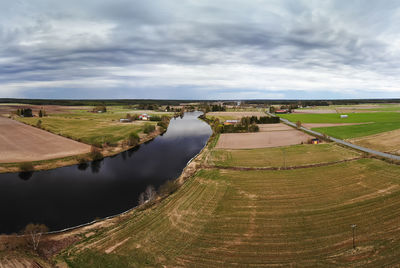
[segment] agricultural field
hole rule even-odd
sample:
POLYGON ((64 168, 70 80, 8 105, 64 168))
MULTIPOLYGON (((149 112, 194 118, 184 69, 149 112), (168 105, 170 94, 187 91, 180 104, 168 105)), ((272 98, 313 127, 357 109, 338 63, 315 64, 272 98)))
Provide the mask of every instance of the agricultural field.
POLYGON ((151 115, 163 115, 172 116, 172 113, 159 112, 140 110, 125 109, 118 106, 109 106, 106 113, 93 113, 88 111, 91 109, 75 110, 64 113, 48 114, 48 116, 40 118, 36 117, 26 118, 16 117, 16 119, 24 123, 36 126, 41 119, 41 128, 53 133, 89 144, 99 146, 105 143, 113 145, 117 145, 121 141, 127 139, 130 133, 135 132, 144 137, 143 129, 146 124, 156 125, 158 122, 146 121, 136 121, 129 123, 120 123, 119 118, 125 118, 127 113, 136 114, 147 113, 151 115))
POLYGON ((349 141, 352 143, 379 151, 384 152, 400 155, 400 129, 390 131, 369 136, 351 139, 349 141))
POLYGON ((59 158, 75 155, 86 154, 90 152, 90 146, 59 136, 37 128, 29 126, 7 118, 0 117, 0 149, 0 163, 24 162, 31 161, 35 161, 59 158))
POLYGON ((261 148, 283 146, 307 143, 313 137, 306 134, 286 125, 280 123, 278 124, 259 124, 260 132, 250 133, 227 133, 221 134, 217 143, 216 148, 221 149, 238 149, 261 148))
POLYGON ((224 167, 230 166, 239 167, 255 167, 259 168, 278 167, 288 167, 324 163, 352 159, 361 156, 358 152, 346 149, 340 146, 331 143, 314 145, 310 144, 288 146, 271 148, 250 149, 234 150, 213 150, 209 158, 209 164, 224 167))
POLYGON ((216 112, 210 112, 206 114, 207 119, 217 118, 222 122, 226 121, 224 120, 229 120, 240 119, 243 117, 248 117, 255 116, 259 117, 263 116, 267 116, 267 114, 263 111, 258 109, 254 110, 255 109, 248 111, 236 111, 216 112))
POLYGON ((347 118, 340 118, 340 114, 284 114, 280 116, 294 122, 300 121, 302 123, 343 123, 359 123, 355 125, 337 126, 313 128, 313 130, 327 134, 327 135, 342 139, 348 139, 372 135, 389 131, 400 129, 400 113, 396 112, 372 112, 370 113, 349 113, 347 118))
POLYGON ((397 226, 400 219, 400 167, 379 160, 362 159, 321 167, 273 171, 240 171, 215 169, 201 170, 193 177, 187 180, 177 192, 147 210, 137 210, 125 220, 96 232, 88 231, 83 240, 68 249, 58 258, 73 267, 102 267, 106 266, 127 267, 221 267, 244 266, 347 266, 378 267, 396 265, 400 256, 400 231, 397 226), (352 224, 356 224, 356 250, 352 249, 352 224))

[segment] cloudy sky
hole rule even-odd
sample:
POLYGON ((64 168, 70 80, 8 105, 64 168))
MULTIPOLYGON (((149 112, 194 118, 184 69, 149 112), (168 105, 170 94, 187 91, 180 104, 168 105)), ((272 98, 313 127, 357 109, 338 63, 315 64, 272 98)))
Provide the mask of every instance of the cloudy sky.
POLYGON ((327 98, 379 98, 400 97, 400 1, 370 0, 328 1, 236 0, 142 0, 71 0, 65 1, 43 0, 0 0, 0 97, 43 98, 163 98, 186 99, 327 98))

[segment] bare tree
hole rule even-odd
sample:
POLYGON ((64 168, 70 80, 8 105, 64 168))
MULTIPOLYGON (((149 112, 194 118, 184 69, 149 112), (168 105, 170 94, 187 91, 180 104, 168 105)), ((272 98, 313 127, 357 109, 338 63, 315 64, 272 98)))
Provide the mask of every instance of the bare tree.
POLYGON ((31 223, 27 225, 24 230, 24 234, 28 236, 28 239, 29 241, 32 245, 34 250, 36 251, 39 245, 42 234, 48 232, 48 228, 46 225, 42 224, 33 224, 31 223))
POLYGON ((144 193, 141 193, 139 196, 138 201, 139 205, 140 205, 144 204, 146 200, 145 201, 145 197, 144 193))
POLYGON ((145 198, 147 201, 151 201, 155 199, 156 195, 156 192, 154 186, 151 185, 147 186, 147 187, 145 191, 145 198))

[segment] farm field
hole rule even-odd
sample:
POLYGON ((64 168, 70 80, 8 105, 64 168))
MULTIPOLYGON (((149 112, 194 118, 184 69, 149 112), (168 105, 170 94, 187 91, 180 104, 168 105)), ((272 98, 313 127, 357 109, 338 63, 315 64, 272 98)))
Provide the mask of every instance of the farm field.
POLYGON ((283 124, 260 124, 260 132, 250 133, 227 133, 221 134, 217 143, 216 148, 221 149, 246 149, 261 148, 283 146, 306 143, 313 137, 292 128, 283 124))
POLYGON ((396 130, 400 128, 400 113, 396 112, 378 112, 374 113, 358 113, 348 114, 348 118, 340 118, 340 114, 285 114, 280 116, 294 122, 300 121, 303 123, 364 123, 364 124, 330 127, 313 128, 313 130, 327 134, 327 135, 342 139, 348 139, 372 135, 388 131, 396 130))
POLYGON ((7 118, 0 117, 0 149, 0 163, 20 162, 44 160, 48 159, 59 158, 75 155, 85 154, 90 152, 90 146, 59 136, 37 128, 29 126, 7 118))
POLYGON ((328 143, 330 144, 323 144, 313 145, 309 144, 288 146, 273 148, 252 149, 232 150, 213 150, 209 158, 209 164, 226 167, 228 166, 243 167, 287 167, 305 165, 332 162, 355 158, 361 156, 358 152, 346 149, 340 146, 328 143))
POLYGON ((379 267, 397 264, 400 256, 400 231, 397 224, 400 220, 400 167, 379 160, 363 159, 322 167, 274 171, 239 171, 212 169, 200 171, 171 196, 147 210, 137 210, 125 220, 96 232, 88 232, 83 240, 70 248, 60 258, 73 267, 93 267, 102 266, 141 267, 145 266, 192 267, 273 266, 346 266, 379 267), (356 250, 352 250, 352 239, 351 224, 357 224, 356 250))
POLYGON ((268 115, 264 112, 259 110, 260 111, 251 111, 229 112, 231 111, 223 112, 210 112, 206 114, 206 117, 209 119, 213 118, 217 118, 222 122, 226 120, 240 119, 243 117, 248 117, 255 116, 259 117, 262 116, 266 116, 268 115))
POLYGON ((35 126, 40 119, 42 121, 42 128, 53 133, 89 144, 99 146, 104 143, 116 145, 121 141, 127 139, 130 133, 135 132, 142 136, 146 136, 143 132, 143 128, 145 124, 157 125, 157 122, 147 121, 136 121, 129 123, 120 123, 119 118, 125 118, 127 113, 136 114, 147 113, 153 115, 163 115, 172 116, 172 113, 159 112, 140 110, 131 110, 116 106, 108 107, 107 113, 92 113, 87 110, 76 110, 65 113, 50 114, 46 117, 38 118, 39 117, 25 118, 16 117, 16 119, 27 124, 35 126))
POLYGON ((395 130, 364 137, 356 138, 348 140, 355 144, 365 147, 384 152, 387 152, 395 154, 400 154, 400 129, 395 130))

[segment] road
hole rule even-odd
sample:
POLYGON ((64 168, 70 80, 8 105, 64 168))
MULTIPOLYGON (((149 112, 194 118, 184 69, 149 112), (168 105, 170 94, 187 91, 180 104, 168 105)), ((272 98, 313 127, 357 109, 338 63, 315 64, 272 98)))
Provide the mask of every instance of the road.
MULTIPOLYGON (((340 139, 328 136, 325 136, 325 138, 337 143, 363 152, 375 155, 394 160, 399 160, 400 162, 400 156, 395 155, 382 152, 371 149, 353 144, 340 139)), ((304 127, 300 127, 299 129, 304 131, 314 136, 324 137, 323 136, 323 134, 304 127)), ((296 124, 286 119, 280 117, 280 121, 290 126, 297 128, 296 124)), ((268 115, 272 116, 276 116, 276 115, 266 112, 268 115)))

